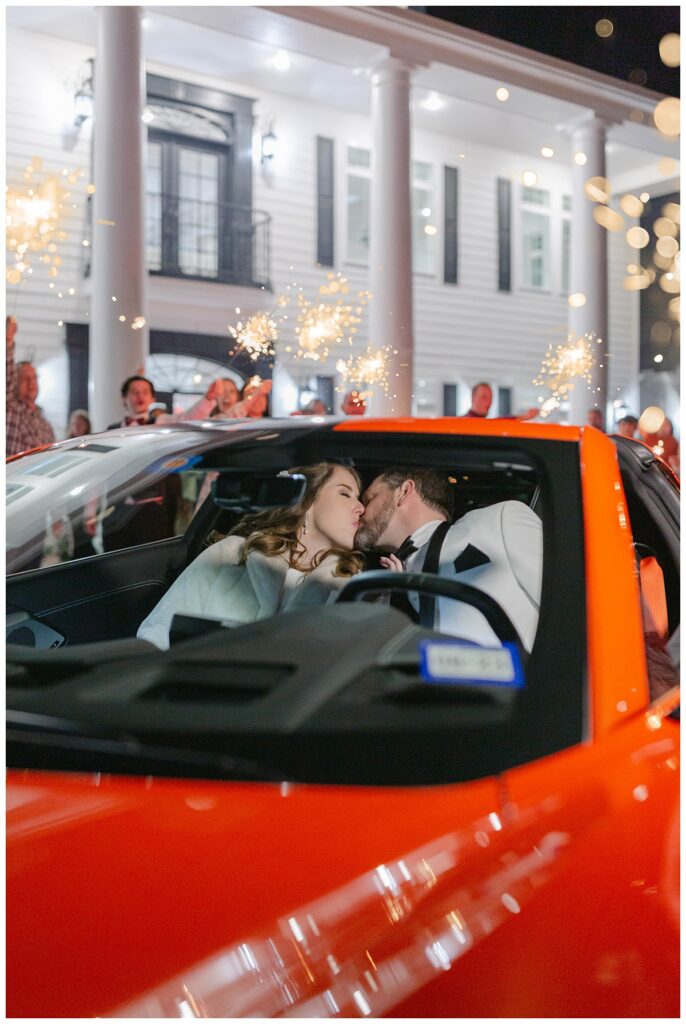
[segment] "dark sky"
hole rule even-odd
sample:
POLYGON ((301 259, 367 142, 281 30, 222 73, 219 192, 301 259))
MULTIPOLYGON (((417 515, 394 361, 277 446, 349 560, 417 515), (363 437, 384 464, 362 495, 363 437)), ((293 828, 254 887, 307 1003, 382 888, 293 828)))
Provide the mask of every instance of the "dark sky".
POLYGON ((659 56, 659 42, 664 35, 681 31, 679 6, 629 7, 452 7, 412 6, 410 9, 530 48, 606 74, 624 81, 632 81, 655 91, 675 96, 679 96, 679 68, 666 67, 659 56), (604 39, 596 33, 595 26, 600 19, 607 19, 613 23, 613 33, 604 39))

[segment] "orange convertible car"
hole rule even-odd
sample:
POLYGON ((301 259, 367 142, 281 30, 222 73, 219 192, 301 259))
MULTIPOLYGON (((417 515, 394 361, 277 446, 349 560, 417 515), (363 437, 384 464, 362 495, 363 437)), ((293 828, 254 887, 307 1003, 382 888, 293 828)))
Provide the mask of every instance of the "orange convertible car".
MULTIPOLYGON (((678 493, 675 478, 642 444, 584 429, 467 419, 335 420, 301 417, 294 421, 233 421, 116 431, 63 442, 8 465, 7 1010, 11 1017, 666 1017, 679 1015, 678 493), (332 603, 294 609, 243 625, 190 615, 175 617, 168 652, 134 637, 139 625, 188 564, 247 511, 298 502, 281 471, 326 459, 356 466, 365 487, 385 467, 433 467, 453 485, 457 516, 504 501, 522 502, 543 527, 540 611, 531 652, 513 640, 508 607, 485 608, 498 642, 479 646, 415 622, 410 610, 441 578, 425 571, 396 573, 391 584, 409 591, 410 612, 378 593, 391 576, 373 558, 332 603), (431 670, 429 654, 447 650, 451 667, 431 670)), ((479 591, 479 564, 471 566, 446 600, 470 601, 479 591)))

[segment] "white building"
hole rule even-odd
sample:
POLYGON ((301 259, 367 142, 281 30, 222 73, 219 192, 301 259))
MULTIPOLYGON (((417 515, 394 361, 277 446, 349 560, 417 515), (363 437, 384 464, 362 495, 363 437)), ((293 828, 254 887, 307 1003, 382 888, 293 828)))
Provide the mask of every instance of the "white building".
MULTIPOLYGON (((678 141, 659 134, 651 119, 659 94, 404 9, 363 7, 199 7, 101 8, 85 7, 10 7, 7 12, 7 183, 20 187, 25 167, 40 156, 44 175, 82 168, 66 208, 58 277, 48 278, 48 265, 35 258, 21 285, 8 287, 8 310, 19 318, 18 358, 33 358, 39 369, 43 409, 61 434, 71 408, 87 404, 88 324, 96 319, 99 329, 94 427, 101 428, 119 409, 118 385, 151 346, 146 368, 160 390, 181 402, 224 370, 232 343, 227 326, 259 309, 271 309, 290 284, 314 300, 328 273, 344 274, 354 291, 372 290, 352 351, 360 352, 368 342, 393 345, 400 350, 399 410, 430 415, 466 410, 472 383, 491 380, 502 412, 536 404, 540 391, 532 383, 548 345, 591 329, 604 336, 594 380, 602 396, 639 410, 639 291, 626 290, 627 265, 640 265, 642 253, 628 246, 624 232, 638 222, 619 209, 625 193, 665 196, 678 190, 678 141), (610 180, 611 206, 625 218, 622 230, 608 231, 594 222, 584 183, 595 175, 610 180), (97 214, 97 204, 119 188, 120 223, 97 214), (92 159, 106 136, 121 179, 92 159), (134 110, 138 45, 145 65, 146 93, 134 110), (143 115, 148 139, 139 156, 127 147, 143 115), (144 172, 145 220, 137 224, 135 196, 144 172), (92 89, 95 62, 95 122, 79 105, 92 89), (101 246, 100 271, 91 274, 93 228, 101 246), (147 281, 136 269, 146 228, 147 281), (131 335, 133 316, 143 315, 148 326, 131 335), (568 294, 583 293, 585 305, 570 308, 568 294), (139 304, 120 321, 127 294, 139 304), (98 40, 98 18, 111 26, 98 40), (85 186, 93 182, 97 192, 90 202, 85 186)), ((273 411, 290 413, 303 389, 329 391, 342 350, 317 363, 293 359, 292 319, 281 328, 273 411)), ((665 373, 645 386, 676 415, 675 377, 665 373)), ((582 420, 593 397, 585 392, 570 417, 582 420)), ((376 394, 371 411, 386 411, 389 404, 376 394)))

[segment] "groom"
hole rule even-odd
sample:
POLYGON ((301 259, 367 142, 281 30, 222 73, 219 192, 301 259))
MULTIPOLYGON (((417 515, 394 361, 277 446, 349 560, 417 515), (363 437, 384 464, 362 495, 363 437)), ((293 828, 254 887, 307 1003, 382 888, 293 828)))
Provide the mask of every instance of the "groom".
MULTIPOLYGON (((536 514, 523 502, 511 500, 468 512, 452 525, 453 490, 445 477, 431 469, 389 469, 375 478, 362 496, 365 509, 355 539, 355 546, 364 550, 375 548, 387 553, 381 560, 385 568, 410 572, 432 571, 478 588, 495 599, 513 622, 527 651, 531 651, 537 627, 540 601, 542 566, 542 526, 536 514)), ((486 645, 498 645, 499 641, 479 611, 456 600, 438 597, 433 628, 486 645)))

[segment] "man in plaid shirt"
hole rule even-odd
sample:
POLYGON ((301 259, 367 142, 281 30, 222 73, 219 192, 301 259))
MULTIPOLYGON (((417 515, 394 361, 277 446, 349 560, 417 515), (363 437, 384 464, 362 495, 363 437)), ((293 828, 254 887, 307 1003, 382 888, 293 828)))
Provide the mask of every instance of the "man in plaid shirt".
POLYGON ((15 317, 6 317, 6 457, 28 449, 51 443, 55 440, 52 428, 42 414, 41 408, 35 404, 38 393, 38 381, 35 368, 29 362, 21 362, 15 366, 14 358, 15 336, 17 329, 15 317))

